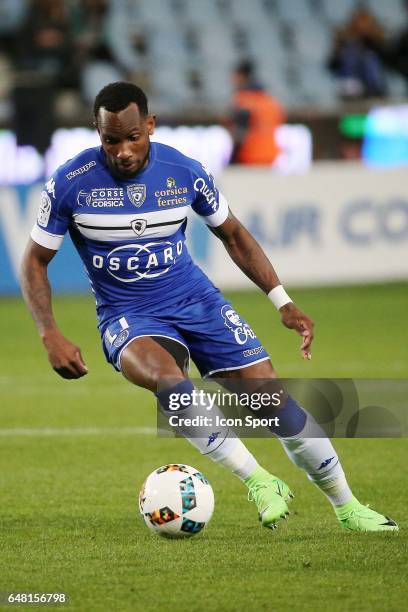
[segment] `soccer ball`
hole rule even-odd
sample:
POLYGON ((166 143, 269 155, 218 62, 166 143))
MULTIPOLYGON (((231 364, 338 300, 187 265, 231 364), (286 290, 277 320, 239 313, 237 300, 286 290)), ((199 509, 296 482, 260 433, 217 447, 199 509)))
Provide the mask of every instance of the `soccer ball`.
POLYGON ((139 497, 139 508, 147 526, 153 531, 162 535, 179 538, 192 536, 200 532, 210 520, 214 509, 214 495, 211 485, 202 473, 193 467, 182 464, 168 464, 157 469, 150 474, 142 486, 139 497))

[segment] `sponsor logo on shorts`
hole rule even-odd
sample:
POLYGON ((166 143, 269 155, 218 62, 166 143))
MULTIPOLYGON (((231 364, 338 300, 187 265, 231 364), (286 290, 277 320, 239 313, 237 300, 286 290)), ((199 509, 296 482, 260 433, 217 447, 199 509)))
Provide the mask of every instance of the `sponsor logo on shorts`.
POLYGON ((45 185, 47 192, 55 199, 55 188, 56 186, 55 181, 52 177, 45 185))
POLYGON ((66 174, 66 178, 69 180, 73 179, 76 176, 78 176, 88 171, 93 167, 97 165, 95 161, 90 161, 90 162, 66 174))
POLYGON ((119 333, 119 334, 112 345, 116 348, 118 348, 123 345, 123 344, 127 339, 129 336, 129 331, 126 329, 119 333))
POLYGON ((243 351, 243 355, 246 357, 248 357, 259 354, 260 353, 263 351, 263 347, 261 346, 258 347, 250 349, 247 349, 243 351))
POLYGON ((243 345, 247 342, 249 338, 252 339, 256 338, 255 334, 248 324, 242 321, 241 320, 237 312, 232 308, 230 304, 225 304, 221 309, 221 314, 223 318, 224 324, 234 335, 236 341, 239 345, 243 345))
POLYGON ((46 191, 41 191, 41 198, 39 210, 37 218, 38 225, 42 227, 47 227, 49 220, 52 206, 50 198, 46 191))
POLYGON ((163 207, 186 204, 187 200, 186 194, 188 193, 188 188, 185 186, 177 186, 176 181, 173 177, 167 177, 166 182, 166 189, 156 190, 154 194, 157 199, 157 203, 159 207, 163 207))
POLYGON ((134 184, 136 185, 131 185, 127 187, 127 194, 131 202, 134 206, 139 207, 143 204, 146 198, 146 184, 134 184))
POLYGON ((216 195, 215 190, 208 186, 205 180, 200 177, 195 180, 194 185, 194 190, 202 194, 215 213, 219 207, 219 203, 216 195))
POLYGON ((77 202, 78 206, 89 206, 95 208, 101 208, 124 207, 124 192, 123 188, 117 188, 103 187, 92 189, 90 193, 83 190, 79 191, 77 195, 77 202))

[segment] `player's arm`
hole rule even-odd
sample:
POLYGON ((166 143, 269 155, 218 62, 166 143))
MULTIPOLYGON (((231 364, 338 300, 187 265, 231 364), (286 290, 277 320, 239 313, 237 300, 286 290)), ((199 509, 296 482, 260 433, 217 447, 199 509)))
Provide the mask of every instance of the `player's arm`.
POLYGON ((79 348, 63 336, 57 325, 53 315, 51 290, 47 273, 47 269, 56 252, 38 244, 30 238, 23 257, 21 269, 21 287, 25 301, 33 317, 45 347, 48 353, 49 360, 54 370, 64 378, 71 379, 83 377, 88 371, 83 359, 79 348))
MULTIPOLYGON (((271 263, 261 247, 251 234, 229 210, 228 216, 222 224, 216 227, 210 227, 211 231, 222 241, 231 258, 247 277, 251 280, 268 295, 275 288, 282 285, 271 263)), ((313 322, 295 306, 293 302, 288 302, 279 308, 282 323, 287 327, 296 331, 302 336, 301 353, 306 360, 311 358, 311 345, 313 338, 313 322)))

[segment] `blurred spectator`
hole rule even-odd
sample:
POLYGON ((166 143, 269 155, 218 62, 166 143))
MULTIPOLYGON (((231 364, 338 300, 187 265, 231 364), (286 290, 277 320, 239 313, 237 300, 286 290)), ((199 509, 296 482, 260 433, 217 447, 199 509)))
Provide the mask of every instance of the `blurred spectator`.
POLYGON ((233 163, 270 165, 274 162, 280 151, 275 139, 275 129, 284 122, 285 116, 284 110, 280 103, 266 91, 256 80, 252 63, 248 61, 244 61, 237 66, 232 76, 233 84, 236 90, 233 99, 232 115, 230 123, 231 130, 234 141, 233 163))
POLYGON ((10 101, 10 94, 13 84, 13 73, 12 66, 16 50, 16 35, 24 21, 27 8, 27 0, 0 0, 0 120, 9 120, 12 114, 12 109, 10 101))
POLYGON ((72 7, 71 12, 72 34, 75 40, 75 44, 78 64, 81 65, 95 49, 106 42, 106 23, 109 1, 107 0, 79 0, 72 7))
POLYGON ((64 0, 32 0, 24 23, 17 37, 15 62, 16 80, 13 98, 15 113, 14 118, 18 144, 33 144, 41 153, 47 149, 55 124, 55 99, 59 87, 78 87, 78 78, 73 66, 74 50, 70 32, 67 4, 64 0))
POLYGON ((108 83, 124 79, 124 73, 118 66, 110 49, 107 31, 109 7, 114 4, 108 0, 82 0, 72 7, 72 28, 76 49, 76 62, 78 69, 80 84, 81 98, 87 105, 92 104, 97 93, 108 83))
POLYGON ((350 20, 343 26, 338 29, 336 33, 332 51, 328 63, 328 67, 337 77, 340 97, 347 98, 380 97, 386 96, 387 91, 384 62, 386 55, 386 49, 384 37, 384 30, 375 17, 365 8, 358 8, 351 16, 350 20))

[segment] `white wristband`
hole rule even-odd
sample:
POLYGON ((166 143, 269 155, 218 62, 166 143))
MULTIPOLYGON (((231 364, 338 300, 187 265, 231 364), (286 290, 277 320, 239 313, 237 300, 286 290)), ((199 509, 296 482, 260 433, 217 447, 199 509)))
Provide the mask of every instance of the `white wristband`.
POLYGON ((278 286, 274 288, 268 293, 268 297, 272 302, 278 311, 282 306, 292 302, 291 298, 288 295, 282 285, 278 285, 278 286))

